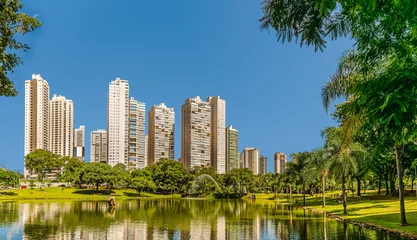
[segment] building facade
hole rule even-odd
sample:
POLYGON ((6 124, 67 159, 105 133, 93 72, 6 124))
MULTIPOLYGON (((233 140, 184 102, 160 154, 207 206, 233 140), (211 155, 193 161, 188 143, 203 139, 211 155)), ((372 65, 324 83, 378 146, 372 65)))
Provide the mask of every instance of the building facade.
POLYGON ((115 80, 110 82, 109 86, 108 101, 107 127, 108 135, 108 163, 110 166, 114 166, 118 163, 128 165, 128 153, 129 119, 129 85, 127 80, 121 80, 119 77, 115 80))
POLYGON ((286 165, 287 157, 285 153, 281 152, 276 152, 274 155, 274 173, 280 173, 280 174, 284 173, 286 169, 286 165))
POLYGON ((74 108, 72 100, 67 99, 63 96, 59 96, 54 94, 52 99, 49 103, 50 117, 49 124, 50 122, 49 137, 49 151, 53 153, 58 155, 63 156, 73 157, 73 146, 74 142, 73 139, 74 130, 73 125, 74 108))
POLYGON ((225 148, 226 156, 226 171, 229 171, 233 169, 240 168, 239 150, 238 147, 238 130, 235 129, 231 126, 230 126, 226 128, 226 150, 225 148))
POLYGON ((199 96, 192 98, 188 98, 182 106, 182 118, 181 151, 181 161, 185 168, 191 169, 197 166, 211 166, 211 109, 210 104, 201 100, 199 96))
POLYGON ((145 125, 146 111, 146 107, 145 103, 139 102, 132 97, 130 100, 129 111, 129 160, 127 165, 129 169, 142 169, 147 166, 147 162, 145 161, 145 157, 146 153, 145 152, 146 148, 145 143, 146 139, 145 138, 145 125))
POLYGON ((106 130, 98 129, 100 130, 93 131, 91 132, 90 137, 90 162, 98 162, 107 163, 108 161, 108 135, 106 130))
POLYGON ((242 168, 247 168, 251 170, 255 176, 259 174, 259 164, 260 152, 258 149, 251 147, 249 148, 245 148, 240 155, 241 163, 242 168))
POLYGON ((208 97, 206 101, 210 104, 211 110, 211 164, 216 170, 217 174, 224 174, 226 171, 226 148, 225 150, 226 142, 226 134, 225 130, 226 126, 226 102, 218 96, 214 97, 208 97))
POLYGON ((81 161, 85 161, 85 126, 81 125, 80 127, 74 130, 74 154, 73 152, 74 157, 75 157, 81 161))
MULTIPOLYGON (((24 151, 24 156, 38 149, 49 150, 49 105, 50 89, 47 81, 42 78, 40 74, 32 74, 32 79, 25 81, 25 118, 24 151)), ((29 175, 25 168, 24 173, 25 177, 29 175)))
POLYGON ((268 172, 267 167, 268 169, 267 163, 268 165, 267 157, 261 155, 259 159, 259 174, 267 174, 268 172))
POLYGON ((173 108, 169 108, 162 102, 160 105, 152 107, 149 113, 148 128, 148 160, 149 164, 154 164, 163 158, 168 159, 174 159, 174 142, 175 112, 173 108))

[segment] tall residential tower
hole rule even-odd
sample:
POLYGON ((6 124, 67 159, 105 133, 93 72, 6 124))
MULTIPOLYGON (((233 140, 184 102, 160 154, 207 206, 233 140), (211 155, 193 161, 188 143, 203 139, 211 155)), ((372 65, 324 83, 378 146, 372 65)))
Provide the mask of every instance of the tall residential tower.
POLYGON ((240 155, 241 163, 242 168, 246 168, 250 169, 253 173, 254 175, 258 175, 260 166, 259 167, 260 152, 259 150, 252 147, 248 148, 245 148, 240 155))
POLYGON ((226 148, 225 150, 226 142, 226 134, 225 130, 226 122, 226 102, 218 96, 214 97, 208 97, 206 101, 210 104, 211 110, 211 164, 216 170, 217 174, 224 174, 226 171, 226 148))
POLYGON ((181 151, 181 161, 185 168, 190 169, 199 166, 211 166, 211 109, 210 104, 201 100, 199 96, 192 98, 188 98, 182 106, 182 118, 181 151))
MULTIPOLYGON (((46 80, 42 79, 41 75, 37 74, 32 74, 32 79, 25 81, 25 125, 24 148, 24 156, 38 149, 48 150, 49 146, 49 101, 50 91, 49 86, 46 80)), ((24 173, 25 177, 29 174, 25 169, 24 173)))
POLYGON ((149 113, 148 130, 148 160, 149 164, 154 164, 163 158, 168 159, 174 159, 174 135, 175 117, 175 113, 173 108, 168 108, 163 102, 160 105, 152 107, 149 113))
POLYGON ((229 171, 233 169, 240 168, 239 152, 238 147, 238 130, 235 129, 231 126, 230 126, 226 128, 226 171, 229 171))
POLYGON ((130 100, 129 123, 129 159, 127 167, 130 169, 142 169, 146 167, 147 163, 145 160, 145 152, 146 148, 145 143, 145 129, 146 107, 145 103, 139 102, 132 97, 130 100))
POLYGON ((85 161, 85 126, 81 125, 80 127, 74 130, 74 157, 75 157, 81 161, 85 161))
POLYGON ((284 173, 286 169, 286 165, 287 157, 284 152, 276 152, 274 155, 274 173, 284 173))
POLYGON ((127 165, 128 161, 129 121, 129 85, 127 80, 121 80, 120 78, 116 78, 116 80, 110 82, 109 86, 108 101, 107 129, 108 133, 108 163, 110 166, 114 166, 118 163, 122 163, 127 165))
POLYGON ((55 93, 49 103, 50 116, 49 147, 49 151, 55 154, 62 156, 66 156, 73 157, 73 136, 74 132, 73 123, 74 109, 72 100, 67 99, 63 96, 57 96, 55 93))
POLYGON ((105 130, 99 130, 101 129, 94 131, 91 132, 90 139, 90 162, 98 162, 107 163, 108 161, 108 138, 107 131, 105 130))

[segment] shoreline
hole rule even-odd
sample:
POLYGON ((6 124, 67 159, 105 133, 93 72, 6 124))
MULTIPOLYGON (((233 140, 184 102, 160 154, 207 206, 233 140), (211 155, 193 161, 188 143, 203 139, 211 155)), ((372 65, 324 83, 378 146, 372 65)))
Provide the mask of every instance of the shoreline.
POLYGON ((369 229, 375 230, 381 232, 385 232, 393 235, 410 238, 411 239, 417 239, 417 234, 401 231, 396 229, 388 228, 380 226, 374 224, 361 221, 353 220, 349 219, 333 213, 323 210, 318 210, 312 207, 308 206, 303 206, 287 204, 290 206, 300 209, 303 209, 308 210, 314 213, 324 214, 328 217, 340 222, 344 222, 350 224, 355 225, 369 229))

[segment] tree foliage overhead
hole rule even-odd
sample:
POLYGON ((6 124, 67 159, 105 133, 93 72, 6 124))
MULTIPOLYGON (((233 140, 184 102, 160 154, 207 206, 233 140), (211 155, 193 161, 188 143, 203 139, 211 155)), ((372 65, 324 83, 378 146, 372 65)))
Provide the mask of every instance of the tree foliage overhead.
POLYGON ((29 46, 21 42, 16 37, 31 32, 41 25, 41 22, 36 18, 21 12, 23 5, 19 0, 0 0, 0 96, 16 96, 17 94, 13 81, 7 76, 14 71, 14 68, 21 64, 22 60, 17 53, 19 50, 26 51, 30 49, 29 46))
POLYGON ((30 172, 38 175, 38 180, 42 181, 46 176, 47 173, 51 173, 54 170, 60 170, 63 165, 63 159, 61 158, 57 155, 45 150, 39 149, 33 152, 26 155, 25 158, 25 168, 30 172))

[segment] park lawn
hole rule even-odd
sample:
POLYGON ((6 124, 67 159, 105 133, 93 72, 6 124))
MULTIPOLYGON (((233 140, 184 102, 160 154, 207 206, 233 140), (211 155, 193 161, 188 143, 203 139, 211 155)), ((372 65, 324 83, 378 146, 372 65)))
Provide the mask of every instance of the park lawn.
MULTIPOLYGON (((331 193, 326 195, 326 208, 322 208, 322 200, 321 195, 314 196, 306 195, 306 207, 310 207, 316 210, 323 211, 345 218, 357 221, 373 224, 378 226, 410 233, 417 235, 417 200, 414 194, 406 195, 405 204, 409 226, 400 226, 399 202, 398 197, 395 197, 383 195, 377 195, 375 191, 362 194, 361 198, 353 197, 349 194, 347 202, 347 208, 348 214, 344 215, 343 212, 343 207, 331 193)), ((297 206, 303 206, 303 199, 302 194, 293 194, 291 204, 297 206)), ((274 194, 256 194, 258 200, 274 200, 274 194)), ((288 197, 287 195, 281 196, 279 193, 278 197, 284 197, 273 201, 285 204, 289 204, 288 197)))
MULTIPOLYGON (((98 193, 96 193, 95 189, 81 189, 71 188, 51 187, 49 188, 47 187, 42 190, 37 188, 33 190, 27 189, 18 189, 0 190, 1 195, 0 197, 0 201, 7 200, 30 200, 34 199, 65 200, 87 200, 104 201, 108 195, 108 190, 104 189, 100 189, 98 193)), ((126 199, 149 198, 177 198, 181 197, 179 194, 167 195, 154 194, 142 192, 140 197, 138 196, 137 191, 130 189, 124 189, 120 190, 113 190, 111 195, 121 200, 126 199)))

